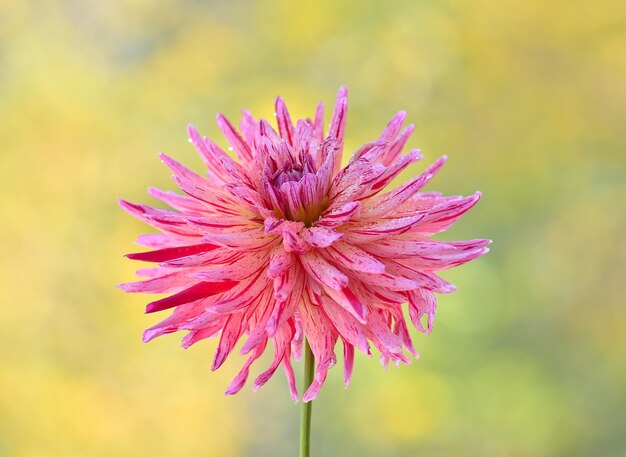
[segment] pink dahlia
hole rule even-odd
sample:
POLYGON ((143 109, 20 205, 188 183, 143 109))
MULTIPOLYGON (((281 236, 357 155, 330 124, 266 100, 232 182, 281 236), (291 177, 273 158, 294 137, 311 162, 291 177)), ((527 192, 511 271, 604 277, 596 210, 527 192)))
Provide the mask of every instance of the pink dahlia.
POLYGON ((436 308, 436 293, 450 293, 456 288, 435 273, 467 262, 486 253, 489 240, 443 242, 429 237, 448 228, 478 201, 480 193, 467 197, 446 197, 436 192, 420 192, 447 160, 442 157, 418 176, 391 190, 384 189, 408 166, 422 158, 418 149, 402 155, 402 149, 415 126, 402 127, 405 117, 403 110, 394 116, 377 140, 363 145, 352 154, 346 166, 341 168, 347 108, 347 89, 342 87, 338 93, 328 132, 324 133, 324 107, 319 103, 314 119, 299 120, 294 124, 281 97, 275 103, 278 132, 265 119, 256 120, 244 110, 239 133, 222 114, 216 120, 238 160, 232 158, 210 139, 200 136, 193 126, 188 127, 189 137, 207 166, 207 177, 197 174, 166 155, 160 155, 185 195, 151 188, 148 193, 172 207, 173 211, 119 201, 125 210, 163 233, 140 236, 138 242, 155 250, 127 255, 131 258, 157 264, 137 272, 149 279, 120 285, 127 292, 172 294, 147 304, 146 313, 174 309, 171 315, 143 333, 146 342, 158 336, 182 330, 187 332, 181 343, 186 348, 203 339, 221 335, 211 369, 218 370, 243 336, 241 353, 249 356, 225 393, 236 394, 246 382, 252 363, 262 355, 271 340, 275 355, 270 367, 256 378, 253 389, 261 388, 282 364, 293 399, 299 399, 291 360, 300 358, 305 337, 316 360, 314 378, 303 397, 305 403, 315 398, 336 360, 335 345, 340 339, 343 347, 345 385, 351 380, 355 347, 370 356, 370 342, 380 352, 383 365, 410 362, 407 353, 417 357, 402 309, 406 302, 411 322, 420 332, 431 332, 436 308))

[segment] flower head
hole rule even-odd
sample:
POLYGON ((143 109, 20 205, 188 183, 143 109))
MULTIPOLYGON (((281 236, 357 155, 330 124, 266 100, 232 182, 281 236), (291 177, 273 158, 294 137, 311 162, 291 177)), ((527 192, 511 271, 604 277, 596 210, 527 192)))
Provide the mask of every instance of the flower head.
POLYGON ((422 155, 416 150, 401 154, 414 125, 401 129, 406 113, 398 112, 377 140, 363 145, 352 154, 346 166, 341 168, 347 106, 347 89, 339 89, 328 132, 324 133, 324 107, 320 103, 313 118, 293 122, 281 97, 275 103, 278 132, 265 120, 256 120, 244 110, 239 133, 222 114, 216 121, 238 159, 234 159, 190 125, 189 136, 207 166, 207 177, 196 174, 168 156, 160 155, 185 195, 151 188, 148 193, 172 207, 173 211, 120 201, 122 208, 163 233, 140 236, 138 242, 155 250, 127 255, 132 259, 156 263, 154 267, 138 271, 146 280, 120 285, 127 292, 172 294, 147 304, 146 313, 174 309, 170 316, 144 332, 144 341, 179 330, 188 331, 181 344, 186 348, 203 339, 220 335, 212 369, 219 369, 241 338, 245 340, 240 352, 249 357, 225 393, 234 394, 244 386, 252 363, 261 356, 270 340, 275 354, 270 367, 256 378, 254 388, 259 389, 282 364, 294 400, 298 398, 291 358, 299 359, 304 336, 309 342, 316 362, 315 379, 302 398, 306 401, 315 398, 336 360, 335 347, 339 339, 343 346, 345 384, 350 382, 355 347, 370 356, 370 343, 380 352, 382 364, 410 362, 405 351, 416 356, 402 308, 406 303, 411 321, 419 331, 427 333, 432 329, 436 305, 435 293, 450 293, 456 289, 435 272, 465 263, 486 253, 489 240, 442 242, 429 237, 448 228, 478 201, 480 193, 467 197, 446 197, 438 193, 421 191, 447 160, 442 157, 416 177, 395 189, 385 190, 392 180, 422 155))

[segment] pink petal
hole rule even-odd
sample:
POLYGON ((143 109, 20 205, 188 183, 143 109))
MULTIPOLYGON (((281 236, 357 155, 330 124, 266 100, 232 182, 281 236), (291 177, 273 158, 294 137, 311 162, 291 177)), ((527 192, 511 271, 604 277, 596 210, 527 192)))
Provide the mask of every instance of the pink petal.
POLYGON ((292 400, 297 402, 299 394, 296 385, 296 380, 293 368, 291 364, 289 351, 286 351, 285 356, 282 363, 287 380, 292 400))
POLYGON ((267 340, 268 334, 266 327, 269 320, 275 308, 275 301, 272 296, 271 291, 266 291, 259 301, 258 305, 251 314, 250 319, 250 327, 248 333, 248 338, 241 349, 241 354, 246 354, 260 344, 267 340))
POLYGON ((342 233, 334 231, 334 230, 322 227, 311 227, 303 230, 302 235, 302 239, 311 246, 318 248, 325 248, 330 246, 337 242, 343 235, 342 233))
POLYGON ((379 140, 389 141, 393 141, 396 137, 400 131, 403 123, 406 118, 406 111, 399 111, 391 120, 386 127, 379 138, 379 140))
POLYGON ((379 274, 384 272, 385 268, 384 264, 359 247, 344 242, 340 242, 329 248, 323 251, 323 255, 337 265, 356 271, 375 274, 379 274))
POLYGON ((211 208, 199 201, 186 195, 181 195, 177 193, 169 191, 163 191, 153 187, 148 187, 148 194, 166 203, 173 208, 181 212, 188 214, 204 214, 209 211, 211 211, 211 208))
MULTIPOLYGON (((178 292, 184 289, 190 279, 188 277, 189 273, 188 271, 169 273, 170 270, 165 270, 163 274, 157 275, 147 280, 120 284, 119 287, 126 292, 133 293, 163 293, 178 292)), ((163 269, 157 269, 155 273, 162 270, 163 269)))
MULTIPOLYGON (((217 319, 209 325, 211 326, 201 328, 196 330, 191 330, 183 339, 181 343, 182 347, 186 349, 190 347, 197 342, 211 337, 218 333, 222 328, 225 320, 217 319)), ((179 328, 175 328, 175 330, 179 330, 179 328)))
POLYGON ((297 254, 303 254, 309 250, 310 245, 303 240, 302 237, 289 226, 284 228, 283 233, 283 247, 287 252, 291 252, 297 254))
POLYGON ((282 138, 286 140, 290 145, 294 144, 293 137, 294 139, 294 131, 293 124, 286 106, 282 98, 278 96, 275 103, 276 115, 278 124, 279 132, 282 138))
POLYGON ((329 297, 324 296, 318 298, 312 297, 312 302, 319 303, 341 337, 350 344, 355 346, 365 354, 370 355, 370 348, 362 324, 351 313, 347 311, 340 305, 329 297))
POLYGON ((324 119, 324 104, 320 102, 317 107, 314 121, 313 125, 313 129, 316 135, 316 137, 319 143, 323 142, 324 134, 324 125, 323 127, 324 119))
POLYGON ((417 148, 404 155, 399 158, 389 165, 384 165, 387 167, 384 173, 372 183, 371 190, 365 193, 362 198, 367 198, 378 193, 388 185, 396 177, 405 169, 410 165, 415 162, 422 159, 421 153, 417 148))
POLYGON ((164 267, 181 268, 193 268, 219 264, 224 264, 236 261, 242 258, 245 254, 245 253, 220 246, 210 251, 205 252, 192 255, 191 256, 178 258, 162 262, 159 264, 164 267))
POLYGON ((368 315, 367 329, 373 333, 374 337, 372 340, 379 350, 383 353, 389 355, 402 353, 402 339, 393 333, 383 317, 381 311, 374 311, 368 315))
POLYGON ((278 237, 267 236, 263 231, 260 227, 257 229, 231 233, 216 233, 206 234, 202 239, 205 241, 233 249, 252 252, 253 251, 268 249, 279 241, 278 237))
POLYGON ((290 268, 293 262, 293 256, 291 253, 284 250, 280 247, 276 247, 272 252, 270 258, 268 272, 268 277, 274 279, 279 276, 283 274, 288 268, 290 268))
POLYGON ((140 220, 148 224, 165 232, 180 236, 190 236, 195 237, 199 235, 198 230, 193 227, 178 213, 154 208, 144 205, 134 204, 121 199, 118 202, 121 207, 130 214, 140 220))
POLYGON ((361 203, 357 201, 349 202, 340 207, 328 212, 324 213, 320 219, 316 222, 316 226, 331 228, 340 226, 346 223, 354 216, 359 214, 361 206, 361 203))
POLYGON ((389 267, 389 263, 385 262, 386 266, 386 272, 378 274, 370 274, 354 271, 352 275, 363 283, 372 286, 382 288, 393 291, 406 291, 418 287, 422 284, 412 277, 408 277, 397 274, 395 270, 389 267))
POLYGON ((307 337, 316 362, 316 367, 314 381, 305 393, 302 401, 307 402, 313 400, 317 395, 325 380, 328 369, 337 361, 333 349, 337 339, 337 335, 333 332, 329 330, 329 322, 318 306, 313 306, 309 303, 301 303, 299 307, 299 311, 304 331, 307 337))
POLYGON ((269 289, 271 282, 265 276, 265 270, 259 270, 257 273, 241 281, 228 292, 223 295, 215 304, 210 307, 211 311, 219 313, 230 313, 242 310, 247 308, 262 298, 263 294, 269 289))
POLYGON ((161 234, 150 234, 142 235, 137 238, 136 243, 142 246, 159 249, 169 248, 201 241, 201 235, 195 233, 192 235, 183 235, 161 234))
POLYGON ((253 145, 254 143, 256 127, 256 123, 253 117, 249 111, 244 109, 242 112, 242 118, 240 122, 240 131, 241 131, 246 143, 249 145, 253 145))
POLYGON ((313 278, 322 284, 324 284, 335 290, 343 290, 348 284, 348 277, 319 255, 313 251, 310 251, 299 256, 302 265, 308 274, 313 278))
POLYGON ((352 376, 353 369, 354 363, 354 346, 349 344, 344 341, 343 345, 344 347, 344 384, 347 388, 350 383, 352 376))
POLYGON ((413 216, 385 220, 360 227, 356 227, 350 231, 344 234, 344 241, 352 243, 368 243, 392 236, 397 235, 409 230, 413 226, 425 218, 424 213, 413 216))
POLYGON ((269 380, 283 360, 286 353, 290 352, 290 343, 293 336, 293 330, 288 326, 283 326, 275 335, 273 338, 275 356, 269 368, 258 376, 255 381, 253 387, 255 391, 261 387, 269 380))
POLYGON ((434 175, 433 170, 436 172, 442 166, 445 161, 445 156, 437 161, 434 165, 438 165, 429 168, 426 172, 395 189, 385 194, 368 200, 362 211, 362 217, 376 217, 383 216, 394 211, 419 191, 431 180, 434 175))
POLYGON ((211 269, 204 269, 191 275, 193 277, 205 281, 233 280, 240 281, 256 273, 267 264, 267 251, 257 251, 244 256, 225 265, 216 265, 211 269))
POLYGON ((326 287, 325 291, 334 301, 356 318, 358 322, 365 324, 368 311, 366 305, 361 302, 358 297, 354 294, 350 288, 346 287, 341 290, 337 290, 326 287))
POLYGON ((241 370, 233 380, 226 390, 224 395, 234 395, 242 389, 246 382, 249 375, 249 369, 252 363, 260 357, 263 353, 267 344, 263 344, 256 347, 253 353, 249 356, 241 370))
POLYGON ((482 195, 478 192, 467 198, 457 197, 453 199, 449 198, 440 204, 426 207, 422 206, 420 198, 414 198, 405 205, 409 207, 418 209, 424 214, 424 218, 415 228, 416 231, 425 235, 435 234, 448 229, 452 225, 464 214, 475 205, 482 195))
POLYGON ((433 325, 436 309, 437 302, 433 293, 425 289, 417 289, 407 293, 409 300, 409 315, 414 326, 422 333, 430 333, 433 325), (428 315, 427 327, 425 329, 421 323, 421 319, 424 314, 428 315))
POLYGON ((187 129, 189 138, 200 155, 208 170, 209 175, 214 183, 225 183, 230 182, 231 178, 230 177, 223 167, 220 159, 220 155, 226 155, 223 151, 216 146, 212 148, 212 142, 205 138, 202 138, 193 125, 188 125, 187 129))
POLYGON ((408 139, 413 132, 415 128, 415 124, 410 124, 390 146, 385 154, 382 159, 383 165, 388 166, 392 165, 396 161, 400 155, 408 139))
POLYGON ((243 331, 243 325, 242 318, 239 314, 230 315, 223 328, 211 369, 213 371, 217 370, 224 362, 229 354, 231 353, 236 343, 243 331))
POLYGON ((247 162, 252 161, 253 157, 252 153, 249 147, 225 116, 219 114, 216 118, 218 126, 231 146, 232 146, 240 161, 247 162))
POLYGON ((162 153, 158 155, 161 159, 174 173, 173 177, 175 181, 181 188, 184 192, 193 197, 206 202, 211 202, 212 197, 219 188, 213 184, 204 177, 187 168, 172 158, 162 153))

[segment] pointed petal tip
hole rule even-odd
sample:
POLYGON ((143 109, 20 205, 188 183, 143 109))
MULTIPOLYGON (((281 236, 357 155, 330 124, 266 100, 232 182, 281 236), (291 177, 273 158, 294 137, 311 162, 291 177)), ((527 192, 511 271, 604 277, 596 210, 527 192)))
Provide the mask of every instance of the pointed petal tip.
POLYGON ((227 388, 224 393, 225 397, 229 396, 233 396, 241 391, 245 384, 246 379, 238 379, 241 377, 237 376, 231 383, 227 388))
POLYGON ((143 343, 147 343, 151 341, 159 335, 155 329, 148 329, 143 332, 142 337, 142 341, 143 343))
POLYGON ((341 85, 338 90, 337 95, 338 98, 342 97, 346 97, 348 93, 348 89, 347 85, 341 85))
POLYGON ((437 171, 447 162, 448 158, 448 156, 446 155, 442 155, 429 167, 437 171))
POLYGON ((119 198, 118 201, 118 205, 124 210, 131 213, 134 209, 135 211, 138 209, 138 205, 132 203, 128 201, 121 198, 119 198))
POLYGON ((158 156, 162 163, 163 163, 174 172, 174 167, 179 164, 176 160, 170 157, 161 151, 159 154, 158 152, 158 156))
POLYGON ((117 287, 128 293, 133 293, 138 292, 137 288, 136 287, 136 283, 132 282, 128 283, 125 283, 119 284, 115 287, 117 287))

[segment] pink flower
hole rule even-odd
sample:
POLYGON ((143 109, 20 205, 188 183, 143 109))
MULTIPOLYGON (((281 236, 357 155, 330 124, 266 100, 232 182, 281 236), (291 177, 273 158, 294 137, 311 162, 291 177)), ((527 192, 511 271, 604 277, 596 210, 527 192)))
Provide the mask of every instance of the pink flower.
POLYGON ((462 264, 486 253, 489 240, 442 242, 429 237, 447 229, 479 200, 480 193, 467 197, 446 197, 437 192, 420 192, 447 160, 442 157, 418 176, 392 190, 384 191, 390 182, 422 155, 416 150, 400 154, 415 126, 401 127, 406 115, 401 110, 389 123, 377 140, 362 146, 352 154, 346 167, 341 168, 347 106, 347 88, 340 88, 327 135, 323 129, 324 105, 319 104, 314 118, 293 122, 281 97, 276 100, 277 133, 265 119, 257 121, 245 110, 240 125, 241 135, 223 115, 217 115, 217 123, 237 156, 237 161, 190 126, 187 132, 209 170, 207 178, 195 173, 166 155, 160 155, 185 195, 150 188, 148 193, 173 207, 173 211, 119 201, 125 210, 163 233, 140 236, 138 242, 155 250, 127 255, 132 259, 157 263, 137 273, 149 279, 120 285, 127 292, 172 294, 147 304, 147 314, 174 308, 171 315, 143 333, 146 342, 158 336, 182 330, 188 331, 181 344, 186 348, 203 339, 221 335, 211 370, 219 369, 242 336, 245 340, 241 352, 249 357, 225 393, 236 394, 246 382, 252 363, 262 355, 271 340, 275 356, 269 368, 256 378, 253 389, 261 388, 282 364, 293 399, 298 399, 291 359, 300 359, 303 337, 309 341, 316 363, 314 380, 302 398, 306 401, 314 400, 336 360, 334 349, 339 338, 343 345, 345 385, 351 380, 355 347, 370 356, 370 342, 380 352, 383 365, 410 362, 404 351, 416 356, 401 307, 407 302, 410 319, 420 332, 431 332, 436 308, 436 293, 450 293, 456 289, 435 272, 462 264))

